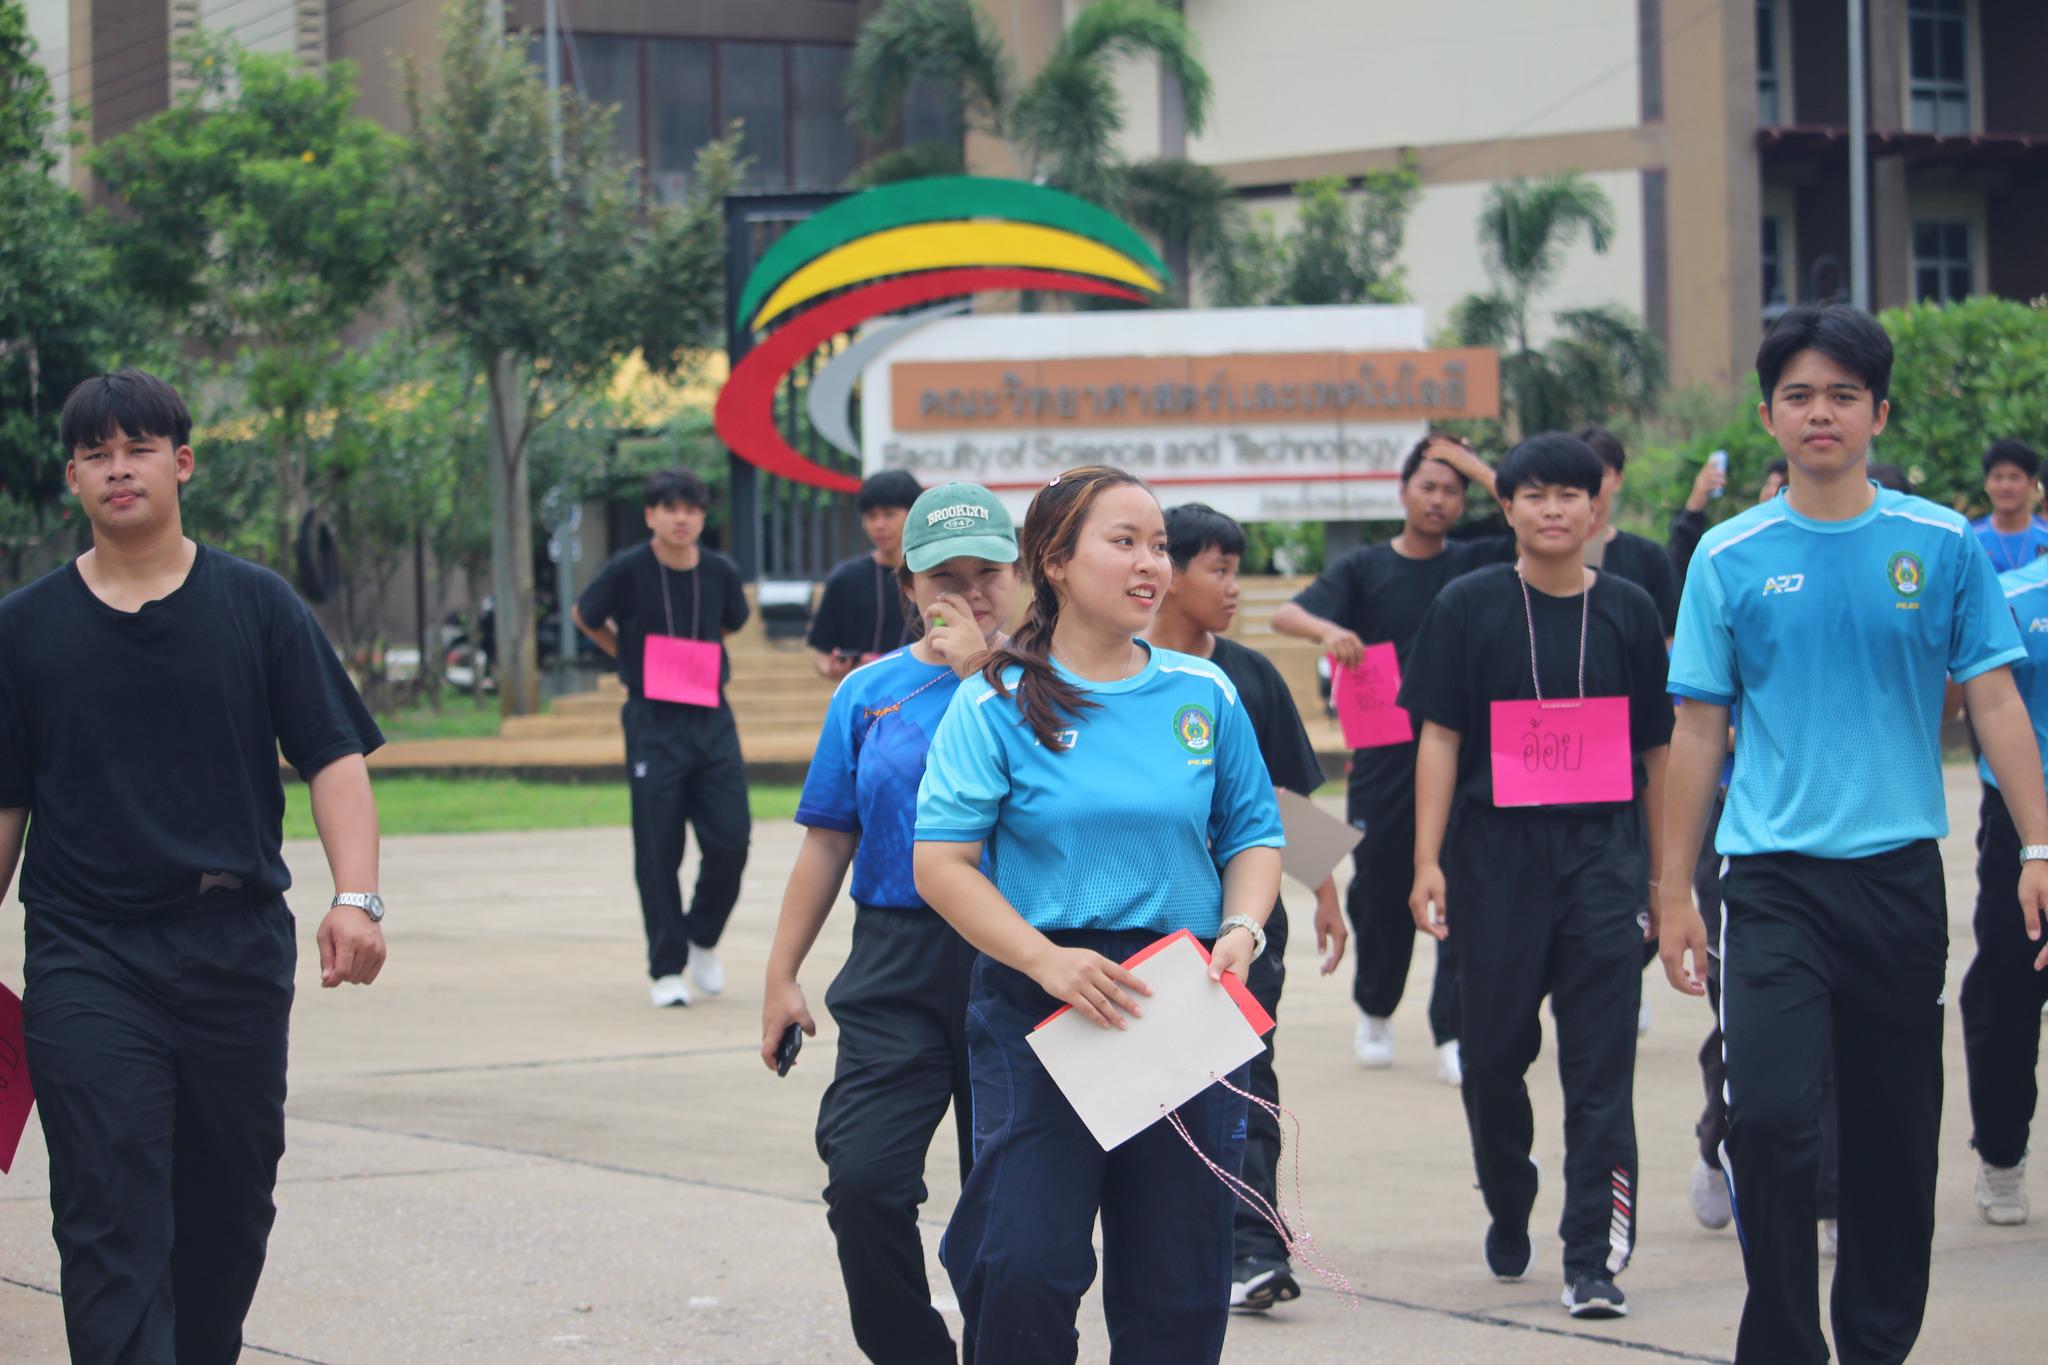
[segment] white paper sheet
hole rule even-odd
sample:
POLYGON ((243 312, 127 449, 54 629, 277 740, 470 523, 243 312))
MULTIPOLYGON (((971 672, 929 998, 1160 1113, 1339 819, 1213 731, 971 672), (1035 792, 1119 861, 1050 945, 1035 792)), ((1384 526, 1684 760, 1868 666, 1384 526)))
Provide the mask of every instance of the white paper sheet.
POLYGON ((1355 847, 1363 837, 1359 830, 1325 811, 1309 798, 1281 788, 1276 794, 1287 846, 1282 850, 1283 870, 1287 876, 1311 889, 1316 888, 1355 847))
POLYGON ((1197 1094, 1256 1055, 1264 1044, 1224 986, 1209 979, 1207 964, 1195 939, 1181 934, 1131 969, 1154 990, 1138 1001, 1144 1016, 1128 1020, 1126 1030, 1104 1029, 1070 1010, 1029 1034, 1029 1044, 1103 1149, 1112 1150, 1197 1094))

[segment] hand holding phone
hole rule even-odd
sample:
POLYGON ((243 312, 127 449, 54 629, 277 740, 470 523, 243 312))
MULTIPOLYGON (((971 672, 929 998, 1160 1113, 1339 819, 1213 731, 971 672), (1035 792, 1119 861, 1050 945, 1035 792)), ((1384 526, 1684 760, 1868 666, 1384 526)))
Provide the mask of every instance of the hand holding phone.
POLYGON ((778 1077, 785 1077, 794 1063, 802 1045, 803 1037, 801 1026, 792 1022, 785 1030, 777 1047, 775 1055, 775 1069, 778 1077))

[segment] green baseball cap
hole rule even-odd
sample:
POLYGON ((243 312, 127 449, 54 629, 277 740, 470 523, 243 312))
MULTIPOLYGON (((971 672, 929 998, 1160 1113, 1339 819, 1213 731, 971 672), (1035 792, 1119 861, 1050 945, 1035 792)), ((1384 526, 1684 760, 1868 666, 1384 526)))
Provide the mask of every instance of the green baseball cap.
POLYGON ((1012 519, 1000 501, 986 489, 973 483, 955 482, 928 489, 920 495, 907 513, 902 540, 906 565, 914 572, 925 572, 953 557, 970 556, 996 563, 1015 563, 1019 554, 1012 519))

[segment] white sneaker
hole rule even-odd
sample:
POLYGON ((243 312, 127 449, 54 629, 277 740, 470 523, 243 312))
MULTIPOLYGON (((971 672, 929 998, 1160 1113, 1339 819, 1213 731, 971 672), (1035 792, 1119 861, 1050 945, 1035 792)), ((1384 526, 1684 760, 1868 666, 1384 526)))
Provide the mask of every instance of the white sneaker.
POLYGON ((2017 1226, 2027 1222, 2030 1214, 2030 1201, 2025 1181, 2026 1161, 2024 1156, 2017 1166, 2004 1168, 1993 1166, 1981 1160, 1975 1186, 1975 1198, 1980 1214, 1987 1223, 2000 1226, 2017 1226))
POLYGON ((692 944, 686 969, 691 983, 706 996, 717 996, 723 993, 725 985, 725 974, 721 963, 713 949, 692 944))
POLYGON ((651 1003, 657 1008, 676 1007, 688 1007, 691 1003, 691 993, 681 974, 672 974, 654 979, 650 992, 651 1003))
POLYGON ((1643 996, 1640 1002, 1637 1023, 1637 1032, 1639 1037, 1647 1034, 1651 1027, 1652 1013, 1652 1007, 1647 991, 1643 996))
POLYGON ((1461 1053, 1458 1041, 1454 1039, 1437 1046, 1437 1078, 1443 1084, 1454 1087, 1462 1087, 1461 1053))
POLYGON ((1732 1208, 1725 1172, 1718 1167, 1710 1165, 1697 1155, 1689 1184, 1689 1201, 1694 1216, 1703 1228, 1718 1229, 1727 1227, 1732 1220, 1732 1208))
POLYGON ((1820 1256, 1832 1259, 1838 1257, 1838 1219, 1821 1219, 1820 1224, 1820 1256))
POLYGON ((1361 1010, 1354 1036, 1354 1052, 1360 1066, 1371 1069, 1384 1069, 1393 1066, 1394 1052, 1389 1019, 1368 1015, 1361 1010))

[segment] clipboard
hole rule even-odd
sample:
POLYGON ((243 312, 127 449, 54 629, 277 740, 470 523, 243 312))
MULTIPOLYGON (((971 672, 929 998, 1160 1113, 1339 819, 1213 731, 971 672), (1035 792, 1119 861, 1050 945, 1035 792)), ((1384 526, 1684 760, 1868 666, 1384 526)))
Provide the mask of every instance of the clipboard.
POLYGON ((1288 877, 1311 889, 1318 887, 1353 850, 1364 837, 1359 830, 1322 809, 1310 798, 1283 788, 1276 793, 1286 844, 1282 850, 1283 870, 1288 877))
POLYGON ((1120 1030, 1102 1028, 1064 1006, 1028 1034, 1027 1042, 1104 1151, 1130 1139, 1259 1053, 1274 1022, 1239 979, 1226 973, 1220 986, 1208 978, 1208 954, 1190 932, 1185 929, 1149 945, 1123 964, 1154 990, 1141 1001, 1145 1013, 1120 1030))

